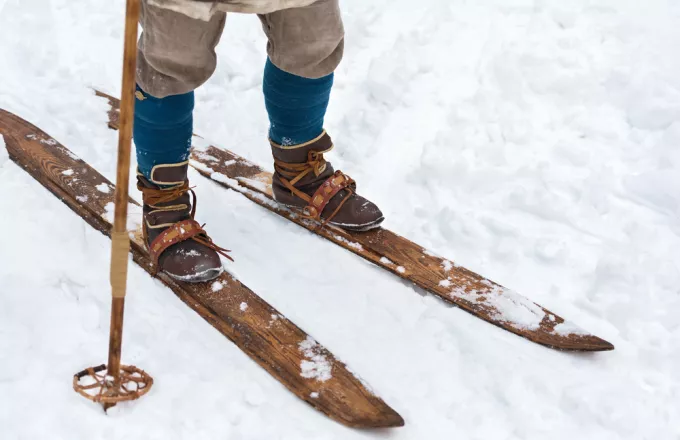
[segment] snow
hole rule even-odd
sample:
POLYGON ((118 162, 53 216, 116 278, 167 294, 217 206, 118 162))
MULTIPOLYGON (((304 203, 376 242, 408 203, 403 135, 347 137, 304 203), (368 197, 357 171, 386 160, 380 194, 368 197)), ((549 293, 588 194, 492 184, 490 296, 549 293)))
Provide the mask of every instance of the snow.
MULTIPOLYGON (((184 257, 196 257, 201 256, 201 253, 196 250, 195 250, 191 249, 193 250, 179 252, 179 254, 183 256, 184 257)), ((182 233, 185 233, 185 230, 183 228, 179 228, 182 233)))
MULTIPOLYGON (((257 199, 261 202, 277 209, 288 209, 262 194, 239 184, 239 180, 233 179, 221 173, 215 171, 204 163, 192 160, 191 165, 196 169, 206 173, 209 173, 211 180, 224 184, 229 188, 257 199)), ((353 247, 357 246, 361 247, 361 245, 357 243, 352 243, 353 247)), ((340 236, 336 238, 342 239, 340 236)), ((255 182, 252 179, 251 182, 255 182)))
POLYGON ((100 192, 105 193, 103 194, 108 194, 111 192, 111 188, 109 184, 104 183, 100 183, 102 184, 96 185, 96 189, 100 192))
POLYGON ((306 340, 301 342, 299 345, 300 350, 304 355, 306 359, 301 362, 301 376, 305 378, 312 378, 318 380, 316 381, 324 382, 332 378, 332 366, 326 356, 322 354, 320 345, 309 335, 306 340))
POLYGON ((240 176, 237 180, 250 187, 262 192, 266 192, 269 186, 269 182, 266 182, 261 180, 246 178, 240 178, 240 176))
POLYGON ((26 138, 33 140, 37 140, 41 143, 48 145, 53 146, 57 144, 57 140, 50 138, 46 138, 41 135, 31 134, 27 135, 26 134, 26 138))
POLYGON ((114 202, 108 202, 104 207, 105 211, 103 215, 103 217, 107 222, 112 223, 114 222, 115 214, 115 206, 114 202))
POLYGON ((6 147, 5 138, 4 140, 4 135, 0 133, 0 168, 4 167, 6 163, 8 163, 10 160, 8 151, 6 147))
POLYGON ((383 264, 388 265, 392 265, 396 264, 387 258, 383 256, 384 257, 381 257, 379 261, 383 264))
POLYGON ((342 236, 337 234, 333 234, 334 239, 343 243, 347 245, 352 248, 362 251, 363 250, 363 246, 359 243, 348 240, 342 236))
MULTIPOLYGON (((494 317, 495 319, 508 322, 516 328, 524 330, 536 330, 539 326, 546 314, 541 308, 524 297, 508 289, 497 286, 491 286, 491 291, 479 292, 475 290, 469 290, 459 287, 454 288, 449 294, 452 297, 461 298, 473 303, 481 301, 489 305, 497 311, 494 317)), ((440 281, 440 285, 444 284, 440 281)))
POLYGON ((568 336, 569 335, 585 335, 589 334, 582 329, 570 322, 566 321, 556 325, 553 330, 556 334, 568 336))
MULTIPOLYGON (((142 214, 142 206, 130 203, 128 204, 127 225, 127 230, 132 232, 136 231, 141 228, 142 214)), ((108 202, 104 207, 105 211, 102 215, 105 220, 112 224, 113 224, 115 216, 115 204, 112 202, 108 202)))
POLYGON ((200 152, 207 155, 205 151, 212 146, 211 142, 207 140, 200 136, 194 135, 192 138, 192 145, 195 153, 196 152, 200 152))
MULTIPOLYGON (((404 416, 407 426, 390 432, 354 432, 325 417, 294 396, 164 287, 135 266, 130 267, 122 360, 147 370, 157 381, 148 396, 104 413, 71 390, 71 377, 77 370, 106 361, 109 319, 109 240, 84 222, 9 159, 0 147, 0 180, 3 184, 1 230, 0 263, 0 424, 3 439, 43 438, 210 439, 214 438, 323 440, 392 439, 672 439, 680 438, 680 260, 680 112, 679 3, 659 0, 494 0, 464 1, 342 0, 348 41, 325 124, 337 147, 327 158, 358 181, 360 192, 379 202, 389 228, 463 267, 473 270, 569 319, 556 330, 568 334, 583 328, 616 344, 614 352, 584 355, 555 352, 500 330, 415 289, 365 261, 191 172, 199 200, 197 217, 217 243, 234 251, 231 272, 365 379, 372 389, 404 416)), ((117 134, 106 127, 106 101, 93 96, 90 86, 119 94, 124 1, 0 0, 0 107, 31 121, 114 181, 117 134)), ((197 93, 195 132, 271 170, 261 79, 265 42, 256 17, 232 14, 218 50, 218 70, 197 93)), ((313 345, 305 374, 326 375, 313 345)), ((525 323, 538 319, 528 308, 525 323)), ((132 178, 129 192, 139 200, 132 178)))

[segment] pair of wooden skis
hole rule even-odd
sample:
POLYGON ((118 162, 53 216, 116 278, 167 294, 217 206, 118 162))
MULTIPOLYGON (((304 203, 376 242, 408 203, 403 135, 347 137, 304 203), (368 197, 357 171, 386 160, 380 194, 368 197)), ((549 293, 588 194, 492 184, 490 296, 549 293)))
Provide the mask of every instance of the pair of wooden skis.
MULTIPOLYGON (((154 380, 139 368, 121 366, 122 328, 128 251, 139 266, 162 281, 181 299, 296 395, 333 419, 355 428, 395 427, 404 425, 402 417, 372 392, 324 347, 227 272, 211 283, 197 284, 182 283, 154 270, 140 231, 126 231, 128 207, 139 216, 139 205, 127 195, 129 173, 137 31, 138 0, 129 0, 126 18, 125 63, 123 77, 123 102, 100 92, 110 102, 109 126, 120 130, 117 179, 115 195, 98 190, 102 185, 112 188, 112 184, 94 169, 37 127, 10 113, 0 109, 0 132, 4 137, 10 157, 93 227, 112 238, 112 314, 108 364, 88 369, 74 376, 74 387, 82 394, 109 407, 119 401, 137 398, 148 391, 154 380), (307 367, 314 362, 322 362, 327 373, 322 376, 307 374, 307 367), (113 203, 115 207, 113 224, 107 217, 107 206, 113 203)), ((584 331, 524 297, 446 259, 436 256, 409 240, 383 228, 365 232, 350 233, 333 227, 323 227, 276 203, 271 194, 271 173, 228 150, 201 142, 202 147, 194 147, 191 164, 203 175, 222 185, 239 192, 261 206, 325 238, 478 317, 511 332, 548 347, 576 351, 601 351, 614 349, 613 345, 584 331)))

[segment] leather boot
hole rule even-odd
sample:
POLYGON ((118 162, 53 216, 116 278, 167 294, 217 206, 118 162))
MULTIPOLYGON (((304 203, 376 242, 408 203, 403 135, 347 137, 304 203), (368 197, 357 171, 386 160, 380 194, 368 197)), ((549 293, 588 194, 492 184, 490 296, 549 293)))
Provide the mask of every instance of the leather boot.
POLYGON ((223 255, 231 260, 224 249, 214 244, 200 224, 194 220, 196 205, 196 195, 189 186, 187 176, 188 162, 173 164, 154 165, 149 180, 139 173, 137 186, 143 196, 143 233, 150 254, 157 268, 177 280, 194 283, 208 281, 217 277, 224 271, 219 254, 223 255))
POLYGON ((305 217, 319 221, 324 225, 327 223, 350 231, 365 231, 378 227, 385 217, 376 205, 356 193, 356 182, 340 171, 334 171, 332 165, 324 159, 323 154, 331 150, 333 146, 330 136, 324 131, 320 136, 306 143, 292 146, 282 145, 270 141, 275 162, 275 170, 272 186, 275 200, 288 206, 300 209, 305 217))

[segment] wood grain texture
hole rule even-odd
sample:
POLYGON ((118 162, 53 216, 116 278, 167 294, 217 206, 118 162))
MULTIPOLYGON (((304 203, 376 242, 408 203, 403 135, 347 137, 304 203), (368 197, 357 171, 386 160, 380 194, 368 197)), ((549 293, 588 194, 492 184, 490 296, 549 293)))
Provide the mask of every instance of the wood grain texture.
MULTIPOLYGON (((156 276, 182 300, 297 396, 329 417, 350 427, 361 428, 391 427, 402 426, 404 422, 400 415, 374 394, 338 360, 331 353, 244 285, 227 273, 211 283, 193 284, 179 282, 159 272, 156 276), (311 363, 327 367, 328 375, 313 377, 303 368, 311 363), (241 303, 247 304, 247 310, 242 310, 241 303)), ((36 127, 10 113, 0 110, 0 132, 4 137, 10 157, 92 226, 109 237, 112 229, 113 186, 108 180, 56 141, 36 127)), ((143 243, 139 231, 130 232, 132 257, 138 265, 154 276, 150 259, 143 243)), ((130 198, 131 216, 139 213, 139 205, 130 198)))
MULTIPOLYGON (((208 144, 199 137, 195 136, 191 164, 200 173, 222 185, 240 192, 259 205, 321 236, 443 299, 488 322, 536 343, 552 348, 571 351, 605 351, 615 349, 612 344, 577 327, 561 317, 524 297, 446 259, 435 255, 413 242, 386 229, 380 228, 366 232, 349 232, 333 227, 320 228, 319 224, 301 218, 298 213, 275 202, 272 197, 271 186, 271 174, 259 166, 228 150, 208 144)), ((109 100, 109 126, 115 130, 118 125, 118 99, 97 91, 96 94, 109 100)))

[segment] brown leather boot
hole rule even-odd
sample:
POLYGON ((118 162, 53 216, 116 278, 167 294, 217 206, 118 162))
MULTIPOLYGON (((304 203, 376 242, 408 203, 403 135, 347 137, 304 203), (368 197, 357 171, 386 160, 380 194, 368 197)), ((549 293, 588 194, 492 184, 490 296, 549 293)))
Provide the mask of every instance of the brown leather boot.
POLYGON ((272 187, 275 200, 288 206, 301 208, 304 216, 321 222, 324 226, 327 223, 347 230, 364 231, 378 227, 384 219, 382 212, 375 204, 356 194, 356 182, 340 171, 334 171, 332 165, 324 159, 323 154, 331 150, 333 146, 330 136, 324 131, 319 137, 303 144, 288 146, 280 145, 270 141, 275 162, 275 170, 272 187))
POLYGON ((175 279, 187 282, 202 282, 212 280, 224 271, 219 254, 231 259, 225 252, 230 252, 214 244, 200 224, 194 220, 196 205, 196 196, 188 184, 187 174, 188 162, 183 163, 157 165, 151 170, 150 180, 139 174, 137 187, 143 194, 143 234, 151 256, 158 269, 163 271, 175 279), (192 201, 190 195, 194 196, 192 201))

